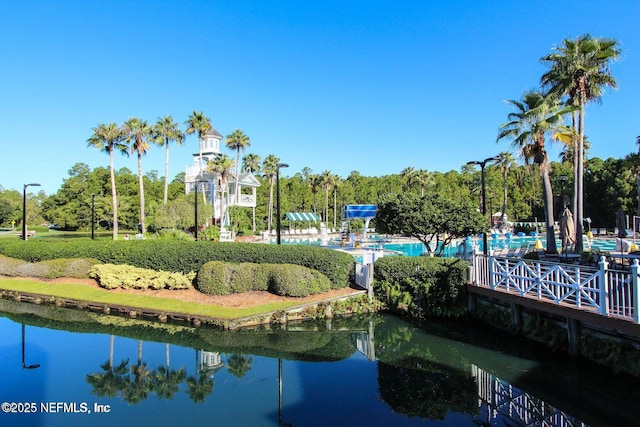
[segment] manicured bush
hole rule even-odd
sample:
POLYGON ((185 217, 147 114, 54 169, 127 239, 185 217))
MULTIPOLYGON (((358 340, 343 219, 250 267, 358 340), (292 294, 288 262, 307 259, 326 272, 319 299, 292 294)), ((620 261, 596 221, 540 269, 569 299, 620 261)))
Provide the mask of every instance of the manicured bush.
POLYGON ((77 278, 88 278, 91 267, 96 264, 101 263, 97 260, 93 259, 70 259, 62 258, 37 262, 33 263, 0 255, 0 275, 11 276, 34 277, 38 278, 51 279, 64 277, 77 278))
POLYGON ((186 289, 192 287, 192 282, 195 276, 193 273, 185 275, 180 273, 176 273, 146 269, 125 265, 102 264, 93 266, 90 272, 90 276, 98 281, 99 285, 108 289, 122 288, 127 289, 162 289, 166 288, 171 289, 186 289))
POLYGON ((457 317, 465 314, 467 305, 466 288, 468 266, 464 261, 457 259, 426 257, 383 257, 376 261, 374 267, 374 290, 377 298, 386 303, 391 310, 403 312, 411 317, 422 318, 431 316, 448 317, 457 317))
POLYGON ((0 254, 0 275, 5 276, 17 276, 16 269, 21 265, 25 264, 25 261, 18 259, 5 256, 0 254))
POLYGON ((33 262, 49 259, 64 258, 95 258, 104 263, 125 264, 143 268, 183 273, 196 272, 208 261, 222 261, 236 263, 247 263, 294 264, 317 270, 330 279, 333 288, 342 288, 348 285, 353 276, 354 258, 347 253, 319 247, 288 245, 272 245, 249 243, 225 243, 202 241, 156 240, 106 241, 79 238, 75 239, 33 239, 26 241, 7 239, 0 239, 0 254, 33 262))
POLYGON ((270 278, 269 291, 277 295, 296 297, 302 297, 331 290, 331 283, 327 277, 315 270, 300 266, 288 264, 273 265, 264 265, 268 269, 270 278))
POLYGON ((252 291, 263 291, 267 290, 277 295, 286 296, 300 297, 331 290, 331 283, 327 277, 315 270, 297 265, 287 264, 266 264, 244 263, 237 264, 218 261, 212 261, 205 264, 199 271, 196 278, 195 287, 203 293, 213 295, 225 295, 233 293, 252 291))

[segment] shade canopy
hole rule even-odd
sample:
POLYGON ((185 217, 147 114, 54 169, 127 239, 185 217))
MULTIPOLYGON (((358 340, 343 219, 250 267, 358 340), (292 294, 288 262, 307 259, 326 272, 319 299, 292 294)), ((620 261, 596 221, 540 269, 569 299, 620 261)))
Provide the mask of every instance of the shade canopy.
POLYGON ((343 216, 345 219, 358 218, 371 218, 375 217, 377 210, 377 205, 346 205, 343 209, 343 216))
POLYGON ((310 212, 287 212, 286 215, 287 219, 291 221, 312 221, 316 222, 321 220, 320 219, 318 215, 314 213, 310 212))
POLYGON ((573 216, 569 209, 565 208, 563 213, 560 219, 560 236, 562 243, 563 250, 572 246, 575 242, 575 225, 574 221, 573 216))

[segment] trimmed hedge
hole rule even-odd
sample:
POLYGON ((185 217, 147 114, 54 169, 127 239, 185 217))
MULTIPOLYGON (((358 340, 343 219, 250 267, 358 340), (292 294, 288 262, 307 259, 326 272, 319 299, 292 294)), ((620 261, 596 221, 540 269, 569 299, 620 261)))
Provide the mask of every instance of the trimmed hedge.
POLYGON ((376 261, 374 267, 374 290, 377 298, 382 301, 386 301, 388 308, 394 311, 402 312, 412 317, 423 318, 432 316, 441 317, 458 317, 467 313, 467 300, 466 287, 468 271, 467 263, 458 259, 431 257, 383 257, 376 261))
POLYGON ((96 279, 100 286, 109 289, 122 288, 127 289, 131 288, 136 289, 188 289, 192 287, 192 282, 195 277, 195 273, 186 274, 146 269, 125 265, 103 264, 92 266, 90 273, 90 277, 96 279))
POLYGON ((42 239, 23 240, 0 239, 0 254, 32 262, 60 258, 94 258, 104 263, 125 264, 143 268, 183 273, 196 272, 208 261, 223 261, 235 263, 247 262, 261 264, 293 264, 319 271, 329 279, 333 288, 342 288, 348 285, 353 276, 354 260, 350 254, 321 247, 290 245, 274 245, 250 243, 218 243, 203 241, 148 240, 138 241, 105 241, 80 238, 74 239, 42 239))
POLYGON ((38 278, 51 279, 64 277, 77 278, 89 278, 89 272, 93 266, 101 262, 95 259, 74 259, 62 258, 37 262, 33 263, 0 255, 0 275, 9 276, 35 277, 38 278))
POLYGON ((249 291, 268 291, 277 295, 284 296, 301 297, 330 290, 332 286, 327 277, 317 271, 302 266, 289 264, 266 264, 244 263, 236 264, 219 261, 212 261, 205 264, 199 271, 196 278, 196 288, 203 293, 213 295, 224 295, 249 291))

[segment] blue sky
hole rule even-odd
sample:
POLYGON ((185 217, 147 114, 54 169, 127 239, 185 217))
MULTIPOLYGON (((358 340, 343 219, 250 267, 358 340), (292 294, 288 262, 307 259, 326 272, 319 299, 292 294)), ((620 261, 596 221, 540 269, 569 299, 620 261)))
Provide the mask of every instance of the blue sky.
MULTIPOLYGON (((345 178, 354 169, 367 176, 394 174, 409 166, 434 171, 459 170, 466 161, 483 159, 511 148, 507 142, 495 143, 498 128, 511 110, 503 100, 519 98, 527 90, 536 87, 545 68, 538 60, 566 39, 586 33, 620 40, 623 56, 611 66, 620 88, 606 93, 601 103, 587 107, 586 132, 592 144, 591 156, 619 158, 636 150, 635 139, 640 133, 638 101, 640 96, 640 1, 438 1, 194 1, 127 1, 123 0, 33 1, 5 1, 0 4, 0 186, 21 191, 24 183, 39 182, 47 195, 57 191, 74 163, 83 162, 91 167, 108 166, 108 156, 85 145, 96 125, 140 117, 152 123, 167 114, 182 124, 194 110, 204 111, 218 131, 225 136, 240 128, 252 139, 248 151, 263 157, 272 153, 291 166, 282 173, 289 176, 307 166, 317 173, 327 169, 345 178)), ((191 164, 197 145, 196 136, 188 136, 184 146, 171 146, 171 178, 191 164)), ((143 161, 144 171, 156 170, 164 176, 164 150, 155 146, 143 161)), ((115 165, 136 171, 135 157, 117 157, 115 165)), ((558 149, 551 149, 552 159, 557 159, 558 149)))

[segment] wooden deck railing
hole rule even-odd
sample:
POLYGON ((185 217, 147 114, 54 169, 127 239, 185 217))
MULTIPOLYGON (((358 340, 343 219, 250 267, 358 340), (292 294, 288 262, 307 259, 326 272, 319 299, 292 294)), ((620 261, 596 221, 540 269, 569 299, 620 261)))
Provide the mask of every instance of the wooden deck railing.
POLYGON ((565 306, 569 308, 597 313, 603 316, 614 317, 639 323, 640 292, 638 288, 640 267, 637 260, 626 270, 609 268, 609 263, 603 256, 596 267, 505 257, 486 256, 475 253, 470 270, 470 280, 472 285, 535 299, 565 306))

